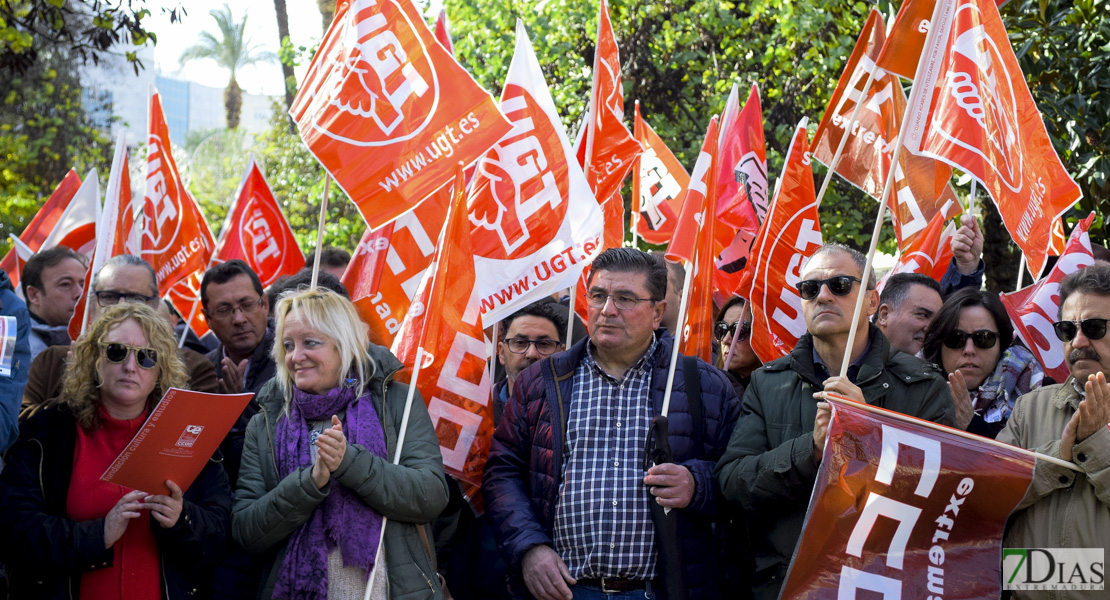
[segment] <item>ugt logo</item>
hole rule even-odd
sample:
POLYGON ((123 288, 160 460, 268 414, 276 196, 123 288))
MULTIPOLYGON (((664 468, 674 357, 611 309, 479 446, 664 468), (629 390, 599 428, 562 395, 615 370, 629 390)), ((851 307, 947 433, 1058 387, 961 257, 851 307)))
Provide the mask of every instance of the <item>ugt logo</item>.
POLYGON ((167 250, 177 239, 182 220, 180 216, 181 210, 176 175, 170 166, 170 150, 156 134, 149 136, 150 155, 148 162, 144 210, 146 217, 146 225, 142 234, 147 240, 148 252, 161 253, 167 250))
POLYGON ((1003 561, 1002 570, 1004 590, 1103 590, 1105 585, 1104 548, 1050 548, 1048 549, 1003 549, 1003 561))

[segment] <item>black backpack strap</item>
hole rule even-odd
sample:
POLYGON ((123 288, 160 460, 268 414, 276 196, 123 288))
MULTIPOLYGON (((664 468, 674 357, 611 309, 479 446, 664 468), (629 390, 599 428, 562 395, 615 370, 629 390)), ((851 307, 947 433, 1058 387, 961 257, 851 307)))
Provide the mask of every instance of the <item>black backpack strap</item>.
POLYGON ((705 424, 701 394, 700 377, 698 371, 698 358, 691 356, 683 356, 683 368, 689 413, 693 422, 693 438, 696 457, 700 458, 704 452, 705 424))

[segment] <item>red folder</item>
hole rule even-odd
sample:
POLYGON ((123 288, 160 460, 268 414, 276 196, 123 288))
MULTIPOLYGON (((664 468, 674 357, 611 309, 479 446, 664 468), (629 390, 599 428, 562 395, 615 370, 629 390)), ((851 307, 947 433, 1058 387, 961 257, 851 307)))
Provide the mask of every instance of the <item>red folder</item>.
POLYGON ((171 388, 164 396, 138 433, 102 476, 100 480, 153 494, 170 495, 164 481, 172 479, 184 492, 188 489, 236 421, 252 397, 251 393, 228 395, 214 394, 171 388))

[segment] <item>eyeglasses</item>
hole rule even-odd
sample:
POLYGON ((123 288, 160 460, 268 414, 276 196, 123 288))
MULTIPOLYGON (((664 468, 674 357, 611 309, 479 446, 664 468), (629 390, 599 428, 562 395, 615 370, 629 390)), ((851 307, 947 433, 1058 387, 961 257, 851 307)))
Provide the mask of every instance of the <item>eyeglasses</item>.
POLYGON ((263 299, 261 296, 257 301, 246 300, 242 301, 237 304, 225 304, 206 312, 212 318, 222 320, 229 318, 238 310, 245 314, 250 314, 261 307, 263 303, 263 299))
POLYGON ((718 342, 722 341, 730 334, 736 334, 736 341, 745 341, 750 335, 752 323, 749 321, 741 323, 737 334, 737 328, 738 322, 731 323, 719 322, 715 325, 714 334, 715 338, 718 342))
POLYGON ((795 286, 803 300, 813 300, 819 295, 821 286, 826 285, 831 293, 837 296, 846 296, 851 292, 854 282, 863 283, 859 277, 842 275, 825 279, 804 280, 799 282, 795 286))
POLYGON ((949 333, 947 337, 943 340, 943 344, 950 349, 960 349, 965 348, 968 337, 972 339, 974 346, 980 349, 989 349, 994 347, 998 343, 999 334, 994 331, 983 329, 969 333, 959 330, 955 330, 949 333))
POLYGON ((101 344, 103 345, 105 358, 114 363, 121 363, 125 362, 130 352, 134 351, 137 364, 144 369, 150 369, 157 365, 157 351, 151 348, 134 346, 115 342, 101 344))
POLYGON ((545 356, 550 355, 557 351, 560 344, 557 340, 543 339, 511 338, 505 341, 510 351, 516 354, 525 354, 528 350, 529 346, 534 345, 538 354, 545 356))
POLYGON ((623 295, 613 295, 602 292, 588 292, 586 295, 588 305, 595 308, 603 308, 608 299, 612 299, 614 306, 619 310, 629 310, 633 309, 641 302, 655 302, 655 300, 648 298, 638 298, 633 296, 623 295))
POLYGON ((150 305, 157 299, 157 296, 150 296, 139 293, 123 292, 109 290, 93 292, 100 307, 107 307, 116 305, 122 300, 125 302, 142 303, 150 305))
POLYGON ((1080 330, 1090 340, 1099 340, 1106 336, 1108 319, 1096 318, 1071 321, 1062 321, 1053 323, 1053 328, 1058 338, 1064 342, 1069 342, 1073 340, 1080 330))

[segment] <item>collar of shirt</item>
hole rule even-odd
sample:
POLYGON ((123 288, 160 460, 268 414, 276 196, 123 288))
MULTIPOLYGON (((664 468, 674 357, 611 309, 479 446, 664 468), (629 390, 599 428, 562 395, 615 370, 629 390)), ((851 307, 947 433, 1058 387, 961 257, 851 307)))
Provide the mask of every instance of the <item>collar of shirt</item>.
POLYGON ((657 338, 653 331, 650 344, 641 357, 626 370, 622 378, 618 379, 605 372, 597 363, 593 355, 593 345, 592 341, 587 343, 585 360, 588 368, 595 373, 616 383, 620 383, 627 380, 635 373, 646 369, 648 366, 657 346, 657 338))
MULTIPOLYGON (((854 361, 849 366, 847 370, 847 376, 852 384, 856 383, 859 371, 869 354, 870 344, 865 347, 864 352, 854 361)), ((831 376, 826 366, 822 361, 817 352, 815 345, 812 349, 815 375, 820 379, 822 383, 831 376)))

